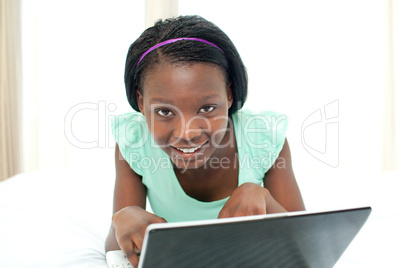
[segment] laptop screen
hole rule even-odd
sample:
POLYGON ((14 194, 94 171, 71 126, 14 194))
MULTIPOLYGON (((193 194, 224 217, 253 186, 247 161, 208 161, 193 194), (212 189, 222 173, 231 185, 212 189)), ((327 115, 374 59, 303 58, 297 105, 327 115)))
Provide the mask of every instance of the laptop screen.
POLYGON ((156 224, 154 228, 151 224, 146 235, 144 247, 140 259, 140 267, 277 267, 333 267, 365 222, 370 213, 371 207, 328 212, 312 213, 302 213, 272 214, 262 218, 248 217, 241 217, 232 222, 219 222, 219 220, 206 223, 199 222, 179 227, 172 224, 156 224))

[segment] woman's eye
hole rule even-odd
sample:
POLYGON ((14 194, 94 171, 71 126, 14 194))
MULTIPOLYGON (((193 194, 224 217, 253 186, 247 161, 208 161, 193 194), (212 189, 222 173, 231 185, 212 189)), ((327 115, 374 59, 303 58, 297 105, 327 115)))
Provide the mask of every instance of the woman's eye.
POLYGON ((167 117, 168 116, 172 116, 173 114, 173 112, 167 109, 160 109, 156 111, 158 112, 157 113, 161 116, 167 117))
POLYGON ((207 113, 212 111, 216 108, 212 106, 205 106, 201 108, 200 111, 202 113, 207 113))

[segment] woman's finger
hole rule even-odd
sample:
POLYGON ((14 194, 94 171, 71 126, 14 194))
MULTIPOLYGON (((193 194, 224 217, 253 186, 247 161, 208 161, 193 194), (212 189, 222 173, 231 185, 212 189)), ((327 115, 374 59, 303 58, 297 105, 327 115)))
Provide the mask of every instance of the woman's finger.
POLYGON ((133 240, 135 245, 136 245, 136 247, 140 252, 142 249, 143 240, 143 236, 145 233, 145 231, 143 235, 142 233, 134 233, 132 239, 133 240))
POLYGON ((132 239, 128 239, 126 238, 124 239, 120 239, 118 240, 120 248, 122 249, 131 265, 134 267, 137 267, 139 262, 139 259, 137 254, 136 253, 136 247, 132 239))
POLYGON ((133 249, 128 252, 126 252, 126 255, 131 265, 136 268, 137 266, 138 268, 139 258, 137 254, 135 246, 134 245, 133 249))

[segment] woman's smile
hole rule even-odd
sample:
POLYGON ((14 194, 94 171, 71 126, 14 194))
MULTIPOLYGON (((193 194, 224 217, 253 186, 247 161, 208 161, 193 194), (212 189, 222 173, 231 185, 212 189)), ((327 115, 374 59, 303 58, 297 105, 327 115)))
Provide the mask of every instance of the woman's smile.
POLYGON ((205 149, 208 145, 208 142, 207 142, 195 147, 181 147, 171 146, 176 157, 182 158, 184 160, 192 160, 201 159, 202 156, 205 149))

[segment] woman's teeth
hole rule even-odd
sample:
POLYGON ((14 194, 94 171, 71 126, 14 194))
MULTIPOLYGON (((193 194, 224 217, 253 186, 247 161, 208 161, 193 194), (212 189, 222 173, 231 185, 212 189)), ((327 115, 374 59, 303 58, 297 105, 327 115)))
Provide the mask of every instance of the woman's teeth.
POLYGON ((178 148, 177 147, 175 148, 185 153, 192 153, 199 149, 201 146, 193 148, 182 148, 184 149, 178 148))

